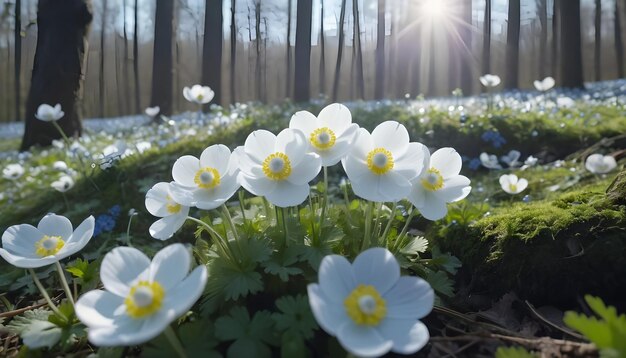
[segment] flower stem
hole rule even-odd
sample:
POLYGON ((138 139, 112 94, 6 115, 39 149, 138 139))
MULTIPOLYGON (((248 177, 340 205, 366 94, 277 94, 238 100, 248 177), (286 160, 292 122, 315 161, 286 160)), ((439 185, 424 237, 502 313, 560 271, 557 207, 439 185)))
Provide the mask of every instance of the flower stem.
POLYGON ((61 192, 66 208, 66 210, 69 211, 70 209, 69 203, 67 199, 66 194, 62 192, 62 194, 61 192))
POLYGON ((187 358, 187 355, 184 349, 182 344, 171 327, 171 326, 168 325, 164 332, 165 335, 172 347, 180 358, 187 358))
POLYGON ((227 222, 228 222, 230 228, 236 241, 239 242, 239 237, 234 223, 231 215, 228 209, 224 203, 221 207, 227 222))
POLYGON ((368 247, 370 242, 370 238, 369 236, 371 232, 372 217, 372 213, 374 205, 374 202, 368 202, 368 205, 366 209, 365 226, 364 232, 364 236, 361 247, 361 251, 364 251, 368 247))
POLYGON ((134 216, 135 215, 131 215, 129 219, 129 221, 127 227, 126 236, 127 244, 129 247, 133 247, 131 243, 130 231, 131 227, 132 220, 134 216))
POLYGON ((328 203, 328 170, 326 166, 323 167, 324 186, 323 201, 323 205, 321 210, 320 221, 320 235, 321 237, 321 233, 325 219, 325 216, 328 203))
POLYGON ((391 225, 395 217, 395 216, 397 209, 397 202, 393 202, 393 208, 386 226, 381 236, 379 241, 380 241, 384 240, 386 245, 387 246, 388 246, 388 242, 386 238, 391 227, 391 225))
POLYGON ((203 221, 190 216, 186 218, 195 222, 201 225, 206 228, 213 237, 215 243, 216 243, 217 247, 221 249, 222 254, 226 256, 235 263, 238 262, 232 253, 229 243, 216 231, 208 224, 203 221))
POLYGON ((282 208, 282 220, 285 236, 284 245, 285 247, 289 246, 288 241, 289 243, 289 236, 287 220, 289 216, 288 212, 288 208, 284 208, 286 207, 282 208))
MULTIPOLYGON (((90 176, 87 175, 87 171, 81 156, 77 151, 76 153, 76 157, 78 160, 81 173, 82 174, 84 178, 89 179, 92 184, 96 189, 98 191, 100 191, 98 186, 97 185, 90 176)), ((68 150, 70 149, 71 145, 71 141, 63 130, 58 124, 56 121, 52 121, 53 126, 54 126, 61 135, 63 139, 66 144, 68 150)))
POLYGON ((64 317, 64 316, 59 310, 55 304, 52 301, 50 297, 33 270, 33 269, 29 268, 28 270, 35 283, 35 284, 46 301, 48 305, 54 313, 62 317, 64 317))
POLYGON ((244 199, 244 191, 242 190, 241 189, 238 193, 238 195, 239 203, 243 220, 244 227, 247 227, 247 219, 245 214, 244 199))
POLYGON ((64 271, 59 261, 56 261, 55 263, 60 279, 63 288, 66 293, 67 297, 72 304, 73 306, 74 304, 74 299, 72 293, 65 276, 64 271))
POLYGON ((401 232, 396 239, 396 241, 394 244, 394 249, 398 248, 396 247, 406 234, 408 230, 410 223, 415 216, 418 210, 412 205, 411 210, 407 218, 404 226, 401 232))

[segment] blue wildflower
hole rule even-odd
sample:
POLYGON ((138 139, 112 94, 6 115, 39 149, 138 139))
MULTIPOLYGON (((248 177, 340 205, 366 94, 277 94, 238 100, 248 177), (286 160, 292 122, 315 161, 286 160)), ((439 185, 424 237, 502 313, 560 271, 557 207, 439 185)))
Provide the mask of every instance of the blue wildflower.
POLYGON ((470 160, 468 166, 471 170, 476 170, 480 168, 482 163, 481 164, 481 160, 478 158, 474 158, 470 160))

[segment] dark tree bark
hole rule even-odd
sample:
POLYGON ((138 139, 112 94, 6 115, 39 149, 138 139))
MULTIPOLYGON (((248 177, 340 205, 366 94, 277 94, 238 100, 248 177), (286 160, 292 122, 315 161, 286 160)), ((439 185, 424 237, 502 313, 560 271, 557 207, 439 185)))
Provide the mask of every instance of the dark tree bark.
POLYGON ((53 139, 58 139, 62 137, 55 129, 52 124, 35 119, 35 114, 40 104, 61 105, 66 115, 57 122, 67 136, 80 136, 82 132, 81 115, 82 79, 88 45, 87 41, 89 26, 92 20, 92 9, 90 0, 40 0, 38 6, 37 20, 38 34, 30 88, 26 108, 25 129, 20 150, 26 150, 35 145, 50 145, 53 139))
POLYGON ((463 20, 465 24, 460 28, 461 38, 463 45, 460 67, 460 74, 461 88, 465 94, 469 94, 472 92, 473 84, 476 82, 473 73, 473 58, 471 50, 472 48, 472 0, 463 0, 462 2, 463 20))
POLYGON ((601 70, 601 37, 602 25, 601 21, 602 17, 602 9, 601 0, 595 0, 595 25, 594 27, 595 31, 594 54, 594 67, 595 81, 600 81, 602 77, 601 70))
POLYGON ((123 5, 123 31, 124 49, 123 54, 124 58, 123 63, 123 79, 124 87, 123 85, 125 103, 124 110, 126 114, 130 113, 130 97, 131 93, 129 83, 130 83, 128 67, 129 56, 128 45, 128 37, 126 21, 126 14, 127 4, 126 0, 123 0, 122 7, 123 5))
MULTIPOLYGON (((486 0, 485 3, 484 19, 483 30, 483 38, 482 71, 481 69, 482 74, 487 74, 491 73, 491 15, 491 6, 492 0, 486 0)), ((545 2, 547 0, 540 0, 545 2)))
POLYGON ((255 78, 256 98, 262 102, 264 102, 264 94, 262 88, 262 66, 261 47, 262 43, 261 24, 261 0, 255 0, 255 48, 256 52, 255 63, 255 78))
POLYGON ((509 3, 508 14, 507 37, 507 44, 506 65, 505 88, 508 89, 515 89, 519 87, 518 77, 519 71, 519 47, 520 25, 520 0, 510 0, 509 3))
MULTIPOLYGON (((446 32, 448 44, 448 93, 451 93, 455 89, 460 87, 460 63, 461 51, 464 51, 463 44, 459 38, 459 31, 458 27, 463 25, 461 25, 454 23, 450 25, 452 28, 446 32)), ((449 10, 451 11, 450 16, 456 18, 460 18, 462 15, 462 8, 456 6, 449 10)), ((434 61, 434 53, 429 60, 430 61, 434 61)), ((430 86, 431 76, 429 76, 429 92, 430 90, 430 86)), ((431 42, 430 46, 433 47, 437 45, 431 42)))
POLYGON ((108 0, 103 0, 102 3, 101 26, 100 33, 100 44, 99 81, 99 114, 100 118, 105 118, 105 103, 106 99, 105 88, 105 53, 106 25, 108 0))
POLYGON ((333 102, 336 102, 338 97, 339 83, 341 75, 341 65, 344 45, 345 37, 344 30, 344 26, 346 11, 346 0, 342 0, 341 7, 340 17, 338 27, 338 51, 336 64, 335 69, 333 84, 332 98, 333 102))
MULTIPOLYGON (((621 22, 621 17, 620 0, 616 0, 615 4, 614 25, 614 35, 616 56, 617 64, 617 68, 618 78, 624 78, 624 68, 625 64, 624 57, 624 52, 622 39, 621 22)), ((624 4, 624 2, 621 3, 624 4)))
POLYGON ((582 50, 581 45, 580 3, 580 0, 568 0, 566 4, 561 2, 560 6, 561 32, 561 49, 563 58, 568 60, 561 62, 561 79, 563 87, 576 88, 584 88, 583 77, 582 50))
MULTIPOLYGON (((205 5, 205 17, 202 62, 202 84, 211 87, 215 94, 213 102, 218 104, 222 104, 221 86, 222 49, 223 33, 223 17, 222 13, 223 7, 223 0, 206 0, 205 5)), ((205 105, 208 109, 209 104, 205 105)))
POLYGON ((384 75, 385 69, 385 22, 386 0, 378 0, 377 33, 376 62, 376 70, 375 99, 380 99, 384 98, 385 86, 385 79, 384 75))
POLYGON ((167 116, 171 115, 172 111, 173 60, 172 45, 174 6, 174 0, 159 0, 156 4, 155 27, 153 60, 151 101, 150 106, 159 106, 162 114, 167 116))
POLYGON ((539 0, 539 4, 538 9, 539 13, 539 17, 541 28, 538 68, 539 77, 542 79, 546 77, 547 55, 548 28, 547 9, 547 0, 539 0))
POLYGON ((237 35, 236 16, 236 0, 231 0, 231 9, 230 42, 230 102, 235 104, 236 100, 236 88, 235 84, 236 64, 237 35))
POLYGON ((297 103, 310 100, 310 63, 311 41, 312 9, 312 0, 298 0, 297 5, 296 39, 295 52, 295 64, 294 99, 297 103))
POLYGON ((354 31, 354 49, 356 62, 357 80, 356 86, 357 94, 357 99, 364 99, 364 93, 365 89, 364 76, 363 60, 361 44, 360 16, 359 11, 359 0, 353 0, 352 3, 353 3, 354 31))
POLYGON ((551 71, 552 75, 555 79, 558 79, 558 71, 560 38, 559 34, 560 22, 559 18, 560 14, 560 0, 553 0, 553 7, 552 30, 552 38, 551 71))
POLYGON ((139 65, 138 28, 138 1, 140 0, 135 0, 134 5, 134 13, 133 46, 133 69, 134 73, 135 107, 135 113, 142 113, 141 104, 140 91, 139 68, 138 63, 139 65))
POLYGON ((15 73, 14 76, 15 110, 15 118, 17 121, 21 121, 21 54, 22 50, 21 27, 21 0, 15 0, 15 18, 14 41, 15 48, 14 57, 14 69, 15 73))
POLYGON ((291 67, 292 59, 291 60, 292 55, 290 38, 291 38, 292 11, 292 0, 288 0, 287 28, 286 41, 286 75, 287 73, 286 80, 286 97, 289 98, 292 96, 292 71, 291 67))
POLYGON ((325 52, 325 45, 324 22, 324 0, 321 0, 320 5, 320 48, 321 52, 320 56, 319 79, 319 83, 320 93, 324 94, 326 90, 326 75, 325 52))

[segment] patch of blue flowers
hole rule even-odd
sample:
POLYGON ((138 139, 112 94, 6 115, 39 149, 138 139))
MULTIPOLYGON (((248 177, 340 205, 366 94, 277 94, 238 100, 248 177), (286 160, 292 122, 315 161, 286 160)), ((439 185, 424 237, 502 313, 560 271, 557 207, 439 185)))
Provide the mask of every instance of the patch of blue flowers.
POLYGON ((488 130, 482 134, 481 139, 487 143, 491 143, 494 148, 499 148, 503 145, 507 143, 506 139, 497 131, 493 130, 488 130))
POLYGON ((121 205, 114 205, 106 213, 98 215, 95 220, 94 233, 94 237, 106 232, 110 232, 114 229, 121 212, 121 205))

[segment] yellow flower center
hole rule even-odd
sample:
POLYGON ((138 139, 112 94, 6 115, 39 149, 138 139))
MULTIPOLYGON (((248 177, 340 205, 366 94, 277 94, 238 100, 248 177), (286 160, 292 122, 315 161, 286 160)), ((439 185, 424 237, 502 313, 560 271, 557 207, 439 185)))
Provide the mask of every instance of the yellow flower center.
POLYGON ((292 170, 290 161, 288 156, 280 151, 275 153, 271 154, 264 160, 262 169, 265 175, 269 178, 273 180, 283 180, 289 177, 292 170))
POLYGON ((168 194, 166 197, 167 202, 166 205, 166 210, 171 214, 176 214, 180 212, 182 208, 181 204, 179 204, 173 201, 171 197, 168 194))
POLYGON ((332 130, 327 127, 318 128, 311 133, 310 137, 310 141, 314 147, 320 150, 326 150, 331 148, 335 145, 336 139, 336 135, 332 130))
POLYGON ((203 167, 197 171, 195 175, 194 180, 198 187, 206 189, 210 189, 214 188, 220 184, 220 175, 216 168, 210 167, 203 167))
POLYGON ((391 152, 384 148, 380 147, 369 152, 367 156, 367 164, 369 169, 375 174, 380 175, 384 174, 393 169, 394 165, 394 160, 391 152))
POLYGON ((126 307, 126 311, 129 316, 136 319, 145 317, 154 314, 161 308, 165 293, 161 285, 157 282, 140 281, 132 287, 124 302, 126 307))
POLYGON ((370 285, 363 285, 361 284, 352 291, 344 301, 345 310, 348 315, 356 324, 360 325, 377 326, 385 317, 387 312, 385 301, 374 287, 370 285))
POLYGON ((516 192, 517 190, 517 185, 515 184, 509 184, 509 190, 512 192, 516 192))
POLYGON ((424 188, 431 191, 436 191, 442 188, 444 183, 444 179, 439 170, 435 168, 430 168, 427 172, 425 176, 420 180, 424 188))
POLYGON ((65 244, 64 240, 62 240, 61 236, 52 236, 44 235, 42 239, 41 239, 35 243, 36 250, 36 254, 41 257, 45 257, 57 254, 64 246, 65 244))

